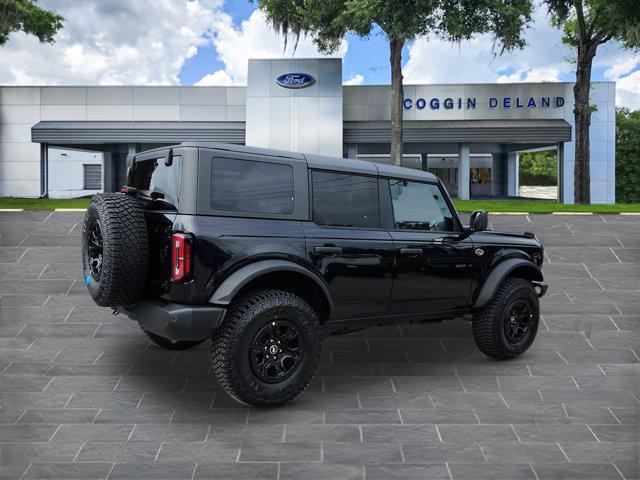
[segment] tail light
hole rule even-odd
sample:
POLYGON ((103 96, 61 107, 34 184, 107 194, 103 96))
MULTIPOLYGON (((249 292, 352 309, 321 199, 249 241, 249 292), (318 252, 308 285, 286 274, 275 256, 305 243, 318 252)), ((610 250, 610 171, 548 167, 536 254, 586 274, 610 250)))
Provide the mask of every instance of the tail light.
POLYGON ((180 282, 188 280, 190 278, 192 271, 192 241, 189 235, 181 233, 173 233, 171 243, 172 257, 172 265, 171 278, 173 281, 180 282))

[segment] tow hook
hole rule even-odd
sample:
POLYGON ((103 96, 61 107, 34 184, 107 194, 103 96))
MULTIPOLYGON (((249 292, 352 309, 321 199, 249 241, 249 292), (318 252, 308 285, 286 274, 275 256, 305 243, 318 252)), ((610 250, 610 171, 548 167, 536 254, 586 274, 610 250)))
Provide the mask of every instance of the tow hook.
POLYGON ((120 313, 118 309, 113 307, 112 308, 112 315, 116 316, 117 315, 120 313))

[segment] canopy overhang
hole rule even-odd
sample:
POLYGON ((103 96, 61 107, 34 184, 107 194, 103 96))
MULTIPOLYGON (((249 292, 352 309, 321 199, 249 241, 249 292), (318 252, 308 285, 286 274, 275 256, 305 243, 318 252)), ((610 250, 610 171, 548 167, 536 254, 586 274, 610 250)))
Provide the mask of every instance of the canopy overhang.
POLYGON ((245 144, 245 122, 183 122, 161 121, 42 121, 31 128, 32 142, 69 145, 74 144, 136 143, 179 143, 185 141, 208 141, 241 144, 245 144))
MULTIPOLYGON (((461 120, 439 121, 403 121, 403 139, 405 143, 425 142, 429 143, 458 142, 483 143, 552 144, 571 140, 571 126, 564 120, 461 120)), ((345 143, 389 143, 391 139, 391 121, 345 121, 343 139, 345 143)))

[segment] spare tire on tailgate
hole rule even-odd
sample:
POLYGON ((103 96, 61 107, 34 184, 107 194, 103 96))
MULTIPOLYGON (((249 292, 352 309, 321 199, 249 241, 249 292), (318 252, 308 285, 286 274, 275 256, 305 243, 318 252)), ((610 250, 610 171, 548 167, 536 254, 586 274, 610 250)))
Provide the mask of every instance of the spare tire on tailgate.
POLYGON ((141 206, 135 198, 122 193, 102 193, 94 196, 86 212, 83 227, 83 263, 84 279, 91 296, 98 305, 116 307, 134 304, 140 299, 145 285, 148 259, 148 242, 146 224, 141 206))

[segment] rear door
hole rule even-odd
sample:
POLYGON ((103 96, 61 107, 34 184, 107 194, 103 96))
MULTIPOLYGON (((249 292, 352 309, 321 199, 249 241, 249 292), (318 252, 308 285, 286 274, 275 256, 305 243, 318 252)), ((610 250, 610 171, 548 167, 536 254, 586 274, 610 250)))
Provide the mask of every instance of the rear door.
POLYGON ((380 210, 378 180, 375 176, 347 173, 315 170, 310 172, 311 200, 311 222, 303 222, 308 258, 327 281, 334 303, 334 319, 342 319, 386 315, 391 291, 391 277, 393 262, 393 244, 390 233, 380 227, 380 210))
POLYGON ((392 290, 390 314, 412 314, 450 311, 462 308, 468 305, 473 274, 473 244, 471 240, 460 235, 458 222, 447 201, 444 193, 439 185, 405 180, 389 179, 389 191, 393 215, 393 226, 390 232, 394 242, 396 267, 392 290))

